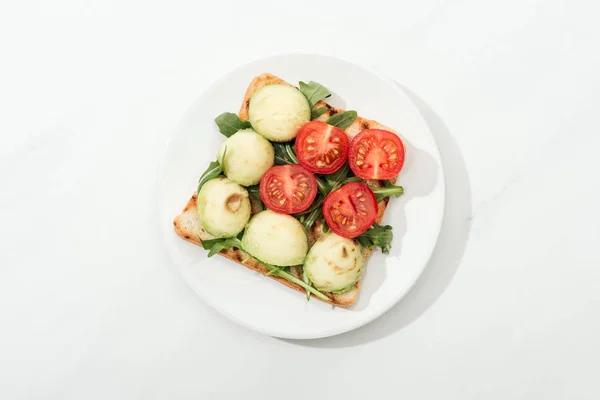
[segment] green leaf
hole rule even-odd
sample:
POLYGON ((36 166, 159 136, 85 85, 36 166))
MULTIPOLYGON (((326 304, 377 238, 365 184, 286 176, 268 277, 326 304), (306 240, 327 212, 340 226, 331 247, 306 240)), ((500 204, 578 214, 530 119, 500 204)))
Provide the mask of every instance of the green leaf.
POLYGON ((318 107, 320 108, 313 109, 311 112, 311 120, 315 120, 328 111, 328 108, 326 107, 318 107))
POLYGON ((383 226, 376 223, 374 223, 369 229, 362 234, 357 237, 356 239, 362 247, 370 249, 376 246, 380 247, 384 254, 388 254, 391 249, 391 244, 393 237, 392 227, 388 225, 383 226))
POLYGON ((330 193, 331 189, 320 177, 316 176, 315 177, 316 179, 319 192, 324 196, 326 196, 330 193))
POLYGON ((265 265, 271 274, 281 277, 289 281, 297 284, 316 296, 328 302, 329 298, 315 288, 278 267, 263 262, 259 260, 256 260, 265 265))
POLYGON ((322 232, 325 233, 329 232, 330 229, 328 225, 324 219, 320 222, 322 222, 322 232))
POLYGON ((272 143, 275 153, 275 164, 278 165, 293 164, 297 164, 298 162, 294 149, 290 143, 272 143))
POLYGON ((359 178, 360 177, 352 176, 354 177, 350 177, 344 180, 343 184, 354 182, 363 182, 363 179, 359 178))
POLYGON ((300 218, 311 213, 313 211, 318 208, 320 208, 324 200, 324 196, 318 195, 317 196, 310 207, 306 210, 302 212, 293 215, 297 218, 300 218))
POLYGON ((347 129, 355 120, 357 117, 357 111, 352 110, 339 113, 335 114, 329 118, 326 122, 331 125, 335 126, 343 130, 347 129))
POLYGON ((307 233, 308 235, 308 233, 315 222, 322 217, 322 208, 319 207, 314 209, 311 213, 306 216, 302 223, 307 233))
MULTIPOLYGON (((303 270, 302 275, 302 279, 308 286, 312 285, 312 284, 306 273, 306 271, 304 267, 303 270)), ((305 288, 306 292, 307 301, 310 301, 310 291, 306 289, 305 288)))
POLYGON ((264 202, 263 204, 262 199, 260 196, 259 185, 254 185, 246 187, 246 188, 249 194, 249 198, 255 202, 260 204, 263 210, 264 208, 264 202))
POLYGON ((350 168, 347 162, 342 166, 338 170, 331 174, 325 175, 327 182, 331 188, 331 192, 332 191, 340 187, 344 182, 349 172, 350 168))
MULTIPOLYGON (((208 181, 217 177, 223 173, 223 169, 221 165, 218 161, 212 161, 208 167, 202 175, 199 180, 197 189, 197 193, 199 193, 202 186, 208 181)), ((227 147, 225 147, 223 154, 222 160, 225 160, 225 156, 227 151, 227 147)))
POLYGON ((376 187, 370 186, 376 196, 377 202, 379 202, 386 198, 391 196, 398 197, 404 194, 404 188, 401 186, 397 186, 393 185, 390 181, 386 180, 387 181, 383 181, 384 187, 376 187))
POLYGON ((281 267, 272 266, 274 267, 268 271, 265 275, 265 276, 274 275, 274 274, 276 275, 284 269, 281 267))
POLYGON ((236 114, 229 112, 225 112, 216 117, 215 120, 220 132, 227 137, 229 137, 236 133, 239 130, 251 128, 251 125, 249 121, 244 121, 240 120, 236 114))
POLYGON ((204 249, 209 250, 208 257, 211 257, 216 254, 225 249, 225 250, 229 249, 233 247, 237 247, 238 249, 242 249, 241 241, 236 237, 231 238, 222 238, 206 240, 199 239, 204 249))
POLYGON ((300 90, 304 95, 307 99, 309 103, 311 108, 318 102, 323 99, 332 96, 328 89, 321 85, 313 81, 311 81, 307 84, 301 81, 299 83, 300 90))

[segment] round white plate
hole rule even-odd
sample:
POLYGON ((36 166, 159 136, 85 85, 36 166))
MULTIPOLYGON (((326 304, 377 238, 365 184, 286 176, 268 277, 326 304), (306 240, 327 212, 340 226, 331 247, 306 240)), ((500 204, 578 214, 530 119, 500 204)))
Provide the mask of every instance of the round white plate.
POLYGON ((367 69, 345 61, 325 56, 306 54, 288 54, 263 59, 246 65, 228 74, 213 85, 193 104, 170 139, 159 180, 160 217, 169 250, 181 274, 198 295, 214 308, 234 321, 250 329, 277 337, 306 339, 330 336, 355 329, 377 318, 399 301, 409 290, 423 270, 436 243, 444 212, 445 196, 443 169, 436 143, 421 115, 406 95, 392 82, 367 69), (252 78, 264 72, 270 72, 293 84, 313 80, 326 86, 334 95, 328 100, 333 106, 358 111, 359 115, 379 122, 399 132, 407 144, 407 159, 397 182, 405 187, 405 195, 391 200, 383 222, 393 226, 394 237, 392 251, 387 256, 378 251, 369 259, 357 302, 349 308, 334 307, 314 299, 307 303, 305 295, 219 256, 208 259, 205 250, 181 239, 174 233, 172 221, 181 211, 196 188, 198 178, 214 158, 223 139, 214 122, 214 117, 225 111, 238 112, 246 89, 252 78))

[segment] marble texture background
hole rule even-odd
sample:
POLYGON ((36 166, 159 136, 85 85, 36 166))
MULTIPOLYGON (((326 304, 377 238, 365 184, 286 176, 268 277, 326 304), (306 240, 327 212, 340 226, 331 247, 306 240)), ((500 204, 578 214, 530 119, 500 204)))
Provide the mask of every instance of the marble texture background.
POLYGON ((302 5, 279 1, 159 2, 95 0, 11 1, 3 2, 0 20, 0 395, 4 399, 163 399, 312 398, 319 397, 439 399, 599 399, 600 346, 600 156, 600 73, 600 7, 596 1, 525 0, 487 1, 337 1, 302 5), (438 141, 447 175, 448 211, 434 256, 412 292, 386 315, 367 326, 341 336, 311 341, 280 340, 246 331, 223 318, 195 297, 170 265, 157 220, 157 176, 167 137, 189 106, 214 79, 243 62, 290 49, 329 54, 374 67, 393 78, 412 95, 438 141))

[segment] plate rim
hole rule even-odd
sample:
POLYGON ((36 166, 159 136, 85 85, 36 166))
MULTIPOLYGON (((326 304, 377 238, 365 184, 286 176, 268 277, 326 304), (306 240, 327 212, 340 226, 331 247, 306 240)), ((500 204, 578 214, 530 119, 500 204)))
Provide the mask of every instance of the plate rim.
POLYGON ((389 85, 399 96, 403 96, 409 103, 418 119, 432 140, 434 155, 439 164, 439 178, 442 196, 442 206, 437 219, 437 225, 435 229, 435 240, 430 242, 427 259, 423 264, 418 272, 399 294, 385 306, 349 324, 317 333, 294 333, 266 329, 238 318, 221 307, 208 296, 191 284, 190 280, 186 277, 182 267, 177 261, 170 246, 166 246, 172 263, 189 288, 208 305, 220 314, 238 325, 255 332, 278 338, 303 340, 316 339, 334 336, 352 331, 368 324, 384 315, 410 293, 429 263, 438 242, 446 211, 446 183, 445 170, 439 149, 438 143, 422 113, 416 105, 397 82, 383 73, 371 67, 336 56, 312 52, 301 51, 272 52, 265 56, 256 58, 227 71, 205 88, 199 97, 191 103, 168 135, 165 142, 157 178, 159 215, 163 238, 167 243, 167 236, 172 228, 162 216, 163 204, 160 188, 164 173, 167 158, 173 139, 198 103, 205 101, 209 93, 231 75, 256 63, 278 58, 290 56, 302 56, 327 58, 339 62, 350 64, 374 75, 389 85))

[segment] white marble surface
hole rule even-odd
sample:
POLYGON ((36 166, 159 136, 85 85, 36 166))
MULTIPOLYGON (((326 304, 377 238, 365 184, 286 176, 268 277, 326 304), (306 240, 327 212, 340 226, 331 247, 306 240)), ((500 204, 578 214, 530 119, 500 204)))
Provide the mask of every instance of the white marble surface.
POLYGON ((597 374, 600 369, 600 177, 600 123, 597 116, 600 103, 600 6, 594 1, 519 0, 407 1, 328 1, 309 6, 277 1, 160 2, 124 1, 13 1, 3 2, 0 18, 0 386, 1 399, 178 399, 295 398, 518 399, 600 399, 597 374), (215 78, 243 62, 288 49, 330 54, 370 65, 391 76, 412 93, 438 140, 447 172, 448 214, 436 252, 414 290, 387 315, 359 330, 336 337, 313 341, 284 341, 249 332, 224 319, 195 297, 172 267, 157 222, 157 175, 167 137, 187 108, 215 78))

